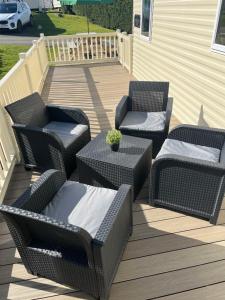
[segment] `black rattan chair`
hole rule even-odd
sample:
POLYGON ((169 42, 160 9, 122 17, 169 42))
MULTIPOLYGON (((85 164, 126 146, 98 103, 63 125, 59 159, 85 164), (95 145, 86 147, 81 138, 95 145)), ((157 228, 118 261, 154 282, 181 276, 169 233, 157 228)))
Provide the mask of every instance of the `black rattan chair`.
POLYGON ((124 250, 132 230, 132 210, 131 187, 123 184, 117 191, 88 186, 75 182, 65 181, 65 176, 62 172, 55 170, 48 170, 11 206, 0 205, 0 210, 8 226, 24 265, 29 273, 49 279, 76 289, 80 289, 100 299, 108 299, 109 290, 121 259, 124 250), (97 209, 93 214, 93 203, 101 205, 101 209, 97 209), (90 192, 88 198, 83 198, 88 192, 90 188, 90 192), (74 201, 74 197, 79 203, 78 207, 74 201), (83 227, 73 224, 83 223, 83 227), (64 215, 60 216, 62 207, 64 215), (94 223, 97 219, 98 226, 94 223), (88 212, 92 208, 92 214, 88 212), (54 212, 57 217, 53 218, 54 212), (77 208, 78 212, 74 215, 77 208))
POLYGON ((85 145, 90 141, 90 128, 88 119, 84 112, 77 108, 57 106, 55 105, 45 105, 38 93, 35 93, 31 95, 13 103, 5 107, 12 119, 14 123, 13 127, 18 144, 21 151, 26 169, 33 168, 37 168, 43 171, 52 168, 65 171, 68 177, 70 175, 76 166, 76 153, 85 145))
POLYGON ((153 141, 153 157, 156 156, 168 134, 169 126, 171 117, 173 98, 168 98, 169 84, 168 82, 159 82, 137 81, 131 81, 129 87, 129 96, 124 96, 117 107, 116 111, 115 124, 116 129, 119 129, 123 134, 128 135, 150 139, 153 141))
POLYGON ((151 174, 151 181, 150 204, 153 205, 157 204, 163 206, 176 210, 195 215, 208 219, 211 223, 216 224, 223 199, 225 190, 225 130, 205 128, 196 126, 186 125, 181 125, 172 130, 169 134, 167 139, 163 145, 152 167, 151 174))

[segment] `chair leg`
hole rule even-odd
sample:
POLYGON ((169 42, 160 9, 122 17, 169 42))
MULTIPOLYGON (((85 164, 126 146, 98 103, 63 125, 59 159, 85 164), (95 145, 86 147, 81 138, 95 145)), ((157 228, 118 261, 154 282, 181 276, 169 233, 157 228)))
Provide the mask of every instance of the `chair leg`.
POLYGON ((29 165, 25 165, 24 167, 26 171, 32 171, 34 167, 29 165))

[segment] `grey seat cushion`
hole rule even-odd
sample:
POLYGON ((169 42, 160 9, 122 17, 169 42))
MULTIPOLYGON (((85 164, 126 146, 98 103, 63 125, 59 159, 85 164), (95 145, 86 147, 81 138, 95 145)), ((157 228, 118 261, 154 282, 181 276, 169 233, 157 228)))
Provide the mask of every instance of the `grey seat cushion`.
POLYGON ((186 157, 198 159, 205 160, 213 162, 219 162, 220 156, 220 150, 215 148, 198 145, 193 144, 180 141, 171 139, 166 139, 160 151, 157 156, 157 158, 158 158, 164 155, 173 154, 184 156, 186 157))
POLYGON ((64 184, 51 201, 41 213, 45 215, 54 218, 55 220, 81 227, 82 228, 89 232, 90 235, 94 238, 101 224, 115 197, 117 192, 114 190, 103 188, 95 187, 87 185, 72 181, 68 181, 64 183, 64 184))
POLYGON ((62 141, 64 146, 66 147, 78 137, 85 132, 88 128, 88 126, 86 125, 71 123, 65 122, 61 122, 54 121, 50 122, 43 128, 55 133, 62 141))
POLYGON ((120 129, 132 130, 149 131, 163 131, 165 127, 166 112, 143 112, 129 111, 126 115, 120 126, 120 129))

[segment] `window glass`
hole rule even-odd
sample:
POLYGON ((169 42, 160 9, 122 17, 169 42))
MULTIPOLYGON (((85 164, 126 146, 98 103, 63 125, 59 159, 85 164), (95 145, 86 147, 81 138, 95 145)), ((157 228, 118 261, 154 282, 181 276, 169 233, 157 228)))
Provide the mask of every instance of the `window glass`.
POLYGON ((225 46, 225 0, 223 0, 222 3, 220 12, 218 25, 215 39, 215 43, 218 44, 225 46))
POLYGON ((150 14, 151 4, 151 0, 142 0, 142 20, 141 29, 141 33, 143 36, 150 37, 150 14))
POLYGON ((0 3, 0 13, 6 14, 13 13, 17 12, 17 4, 15 3, 0 3))

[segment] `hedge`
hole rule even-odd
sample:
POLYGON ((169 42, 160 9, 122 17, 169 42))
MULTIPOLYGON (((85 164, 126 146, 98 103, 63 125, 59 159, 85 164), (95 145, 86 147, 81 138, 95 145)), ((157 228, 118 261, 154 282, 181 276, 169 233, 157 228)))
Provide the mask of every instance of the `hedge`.
MULTIPOLYGON (((90 21, 97 24, 107 28, 117 30, 115 29, 120 29, 129 33, 133 32, 132 31, 132 26, 133 4, 133 0, 114 0, 113 4, 109 5, 88 5, 88 13, 90 21)), ((75 5, 72 10, 77 14, 82 16, 86 15, 86 7, 83 5, 75 5)))

